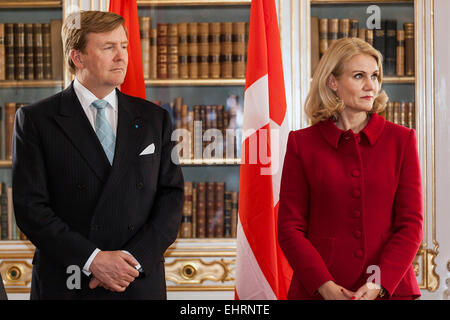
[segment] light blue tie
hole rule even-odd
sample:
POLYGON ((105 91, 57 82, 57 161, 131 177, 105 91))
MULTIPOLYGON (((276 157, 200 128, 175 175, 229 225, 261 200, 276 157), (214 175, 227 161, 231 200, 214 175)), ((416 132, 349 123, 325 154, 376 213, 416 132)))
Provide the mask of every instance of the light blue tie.
POLYGON ((96 133, 110 163, 112 165, 114 157, 115 146, 116 138, 114 133, 106 117, 106 109, 108 102, 100 99, 93 102, 92 104, 97 110, 96 120, 95 127, 96 133))

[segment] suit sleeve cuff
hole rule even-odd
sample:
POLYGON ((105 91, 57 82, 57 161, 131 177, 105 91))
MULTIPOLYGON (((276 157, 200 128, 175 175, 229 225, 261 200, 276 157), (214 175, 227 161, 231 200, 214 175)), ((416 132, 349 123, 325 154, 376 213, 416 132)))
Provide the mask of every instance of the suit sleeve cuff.
POLYGON ((100 251, 98 248, 96 248, 88 259, 84 266, 82 270, 83 272, 86 276, 90 276, 91 275, 90 266, 92 262, 96 256, 100 251))

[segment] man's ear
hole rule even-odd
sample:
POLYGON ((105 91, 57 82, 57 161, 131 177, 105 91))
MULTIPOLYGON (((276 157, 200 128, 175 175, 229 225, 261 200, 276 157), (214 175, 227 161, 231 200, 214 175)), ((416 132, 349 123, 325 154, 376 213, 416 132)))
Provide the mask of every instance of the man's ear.
POLYGON ((83 60, 81 56, 81 52, 78 50, 72 49, 70 52, 70 56, 72 61, 77 68, 78 69, 82 69, 83 65, 83 60))
POLYGON ((327 80, 327 86, 332 90, 336 92, 337 90, 337 81, 334 75, 332 74, 331 73, 327 80))

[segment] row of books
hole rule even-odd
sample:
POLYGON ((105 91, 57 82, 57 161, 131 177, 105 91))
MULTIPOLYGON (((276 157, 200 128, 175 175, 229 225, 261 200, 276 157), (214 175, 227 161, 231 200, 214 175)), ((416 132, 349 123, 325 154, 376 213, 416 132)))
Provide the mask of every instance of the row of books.
POLYGON ((332 44, 340 38, 355 37, 361 38, 369 43, 383 55, 383 65, 384 75, 393 76, 414 76, 415 60, 414 23, 403 23, 403 29, 397 30, 397 20, 381 20, 380 29, 371 29, 359 28, 359 20, 355 19, 347 19, 325 18, 311 17, 311 54, 312 72, 313 74, 321 57, 332 44))
POLYGON ((238 207, 238 192, 225 190, 225 182, 185 182, 184 189, 185 197, 182 212, 182 220, 179 232, 179 238, 236 238, 238 207))
POLYGON ((139 17, 142 56, 144 79, 216 79, 245 78, 249 22, 244 22, 182 23, 171 24, 167 23, 158 23, 155 29, 151 27, 151 17, 139 17))
POLYGON ((180 159, 198 159, 211 158, 220 159, 225 158, 232 159, 240 157, 240 139, 243 116, 243 111, 241 105, 237 102, 238 97, 234 95, 230 95, 226 105, 195 105, 190 107, 184 103, 182 97, 175 98, 173 104, 164 104, 163 107, 167 109, 171 115, 174 129, 183 129, 185 130, 175 131, 174 137, 184 144, 180 146, 179 155, 180 159))
POLYGON ((0 240, 27 240, 27 237, 21 232, 17 226, 14 214, 13 202, 12 201, 12 188, 7 186, 5 182, 2 182, 0 188, 0 240))
POLYGON ((407 102, 404 101, 400 102, 388 102, 386 109, 380 114, 387 120, 400 125, 405 126, 409 128, 415 128, 415 106, 414 102, 407 102))
POLYGON ((61 35, 62 20, 52 20, 48 23, 0 23, 0 80, 61 80, 63 77, 63 53, 61 35))
POLYGON ((10 102, 6 102, 4 106, 0 106, 0 160, 12 160, 12 141, 14 129, 14 124, 15 114, 18 109, 23 106, 27 105, 29 103, 10 102))

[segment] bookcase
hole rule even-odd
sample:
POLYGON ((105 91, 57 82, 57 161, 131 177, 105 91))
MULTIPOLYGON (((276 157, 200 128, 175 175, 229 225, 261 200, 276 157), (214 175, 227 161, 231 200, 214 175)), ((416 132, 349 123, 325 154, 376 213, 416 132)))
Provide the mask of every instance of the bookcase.
MULTIPOLYGON (((365 22, 370 15, 366 11, 368 6, 377 5, 380 9, 382 19, 397 19, 397 29, 402 29, 405 22, 414 22, 414 75, 385 75, 383 87, 393 102, 414 102, 414 122, 412 126, 417 130, 420 156, 423 174, 425 215, 424 240, 414 263, 419 284, 423 292, 434 292, 439 286, 440 280, 437 273, 438 239, 433 231, 436 226, 435 204, 434 141, 433 110, 429 106, 434 105, 434 89, 432 85, 434 75, 433 60, 433 0, 381 0, 377 1, 355 0, 275 0, 277 7, 282 51, 289 124, 291 129, 300 129, 309 125, 303 107, 312 76, 313 46, 321 39, 313 38, 313 17, 320 19, 359 19, 359 28, 364 28, 365 22)), ((224 237, 203 238, 181 237, 166 251, 166 276, 169 298, 184 299, 233 299, 236 250, 236 239, 224 237)), ((151 70, 145 80, 147 100, 160 102, 161 106, 172 110, 174 123, 179 120, 174 111, 176 99, 182 97, 182 103, 188 106, 187 111, 194 111, 194 106, 226 106, 234 103, 243 107, 245 78, 219 77, 192 78, 151 76, 151 70)), ((150 17, 151 28, 156 29, 158 24, 237 22, 249 22, 251 0, 138 0, 138 13, 140 17, 150 17)), ((33 1, 24 0, 20 1, 0 1, 0 17, 2 22, 32 22, 47 23, 54 18, 62 19, 67 11, 67 6, 76 4, 84 9, 105 10, 108 6, 107 1, 33 1)), ((0 241, 0 268, 8 293, 26 299, 31 279, 31 264, 34 248, 29 241, 0 241)), ((208 159, 180 157, 185 181, 198 182, 224 182, 226 190, 239 192, 239 158, 237 152, 234 157, 208 159)), ((36 101, 59 91, 69 83, 70 77, 66 73, 63 80, 34 80, 12 81, 0 80, 0 106, 9 101, 26 102, 36 101)), ((11 162, 3 159, 0 163, 0 180, 11 186, 11 162)), ((151 45, 151 30, 147 42, 151 45)))

